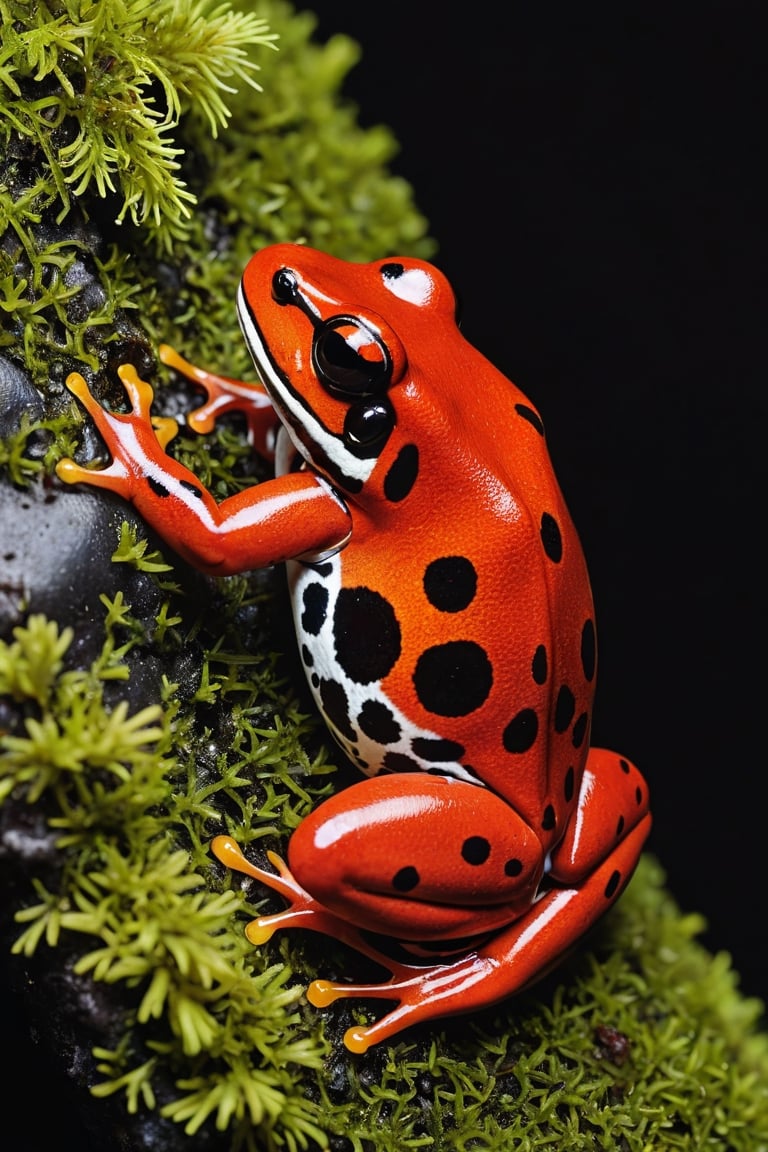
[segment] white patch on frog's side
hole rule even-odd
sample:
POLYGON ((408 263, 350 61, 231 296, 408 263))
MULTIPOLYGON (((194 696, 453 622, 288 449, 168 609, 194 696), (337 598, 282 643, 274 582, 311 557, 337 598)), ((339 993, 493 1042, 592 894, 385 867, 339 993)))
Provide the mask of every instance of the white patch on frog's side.
POLYGON ((399 276, 388 275, 384 273, 382 277, 384 285, 394 296, 420 307, 428 304, 434 292, 434 282, 428 273, 422 269, 407 269, 399 276))
POLYGON ((430 740, 440 739, 440 733, 414 725, 381 688, 381 680, 360 684, 350 679, 336 658, 333 631, 334 610, 341 587, 343 553, 312 567, 294 560, 287 563, 288 576, 297 638, 310 689, 332 735, 350 760, 367 776, 375 776, 382 770, 384 757, 388 753, 404 755, 420 769, 437 773, 482 786, 482 781, 455 760, 442 762, 423 759, 413 751, 413 740, 419 738, 430 740), (399 740, 384 745, 365 734, 358 725, 357 719, 365 702, 374 702, 387 708, 400 729, 399 740), (343 688, 347 703, 346 711, 353 734, 352 738, 343 732, 326 713, 320 689, 323 682, 331 682, 343 688), (304 591, 311 585, 320 585, 327 591, 328 599, 322 624, 317 632, 308 632, 301 621, 304 611, 304 591))
MULTIPOLYGON (((288 413, 298 425, 305 429, 308 438, 345 477, 365 483, 369 478, 377 462, 377 457, 361 459, 347 451, 341 438, 328 430, 302 398, 287 387, 280 374, 276 371, 260 333, 253 321, 241 286, 238 291, 237 304, 238 317, 243 334, 261 380, 274 404, 277 416, 288 413)), ((313 463, 306 446, 293 432, 290 421, 285 421, 285 427, 296 449, 309 464, 313 463)))

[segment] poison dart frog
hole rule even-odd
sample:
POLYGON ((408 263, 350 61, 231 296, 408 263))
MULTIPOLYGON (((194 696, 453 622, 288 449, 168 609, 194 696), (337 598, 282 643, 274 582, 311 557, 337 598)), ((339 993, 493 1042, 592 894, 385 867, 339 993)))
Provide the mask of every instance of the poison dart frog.
POLYGON ((251 863, 230 836, 216 836, 211 849, 220 861, 282 894, 286 910, 251 921, 246 932, 258 944, 283 927, 310 928, 345 942, 392 973, 383 983, 312 982, 307 997, 318 1008, 341 998, 380 998, 395 1004, 384 1016, 346 1032, 346 1047, 357 1053, 419 1021, 483 1008, 523 988, 550 969, 617 898, 633 871, 650 827, 647 787, 636 766, 615 752, 590 747, 590 721, 597 670, 593 602, 583 553, 548 457, 541 416, 522 393, 463 338, 455 321, 455 297, 443 274, 425 261, 401 257, 355 265, 302 246, 279 244, 260 250, 246 266, 238 296, 239 321, 262 384, 250 385, 196 368, 165 345, 160 358, 201 386, 208 398, 187 419, 194 430, 208 432, 222 411, 244 412, 255 451, 275 459, 275 477, 217 503, 194 475, 164 452, 176 424, 150 419, 152 391, 129 364, 118 370, 132 407, 126 415, 104 410, 77 372, 66 382, 94 419, 113 457, 108 467, 95 471, 64 460, 57 469, 62 480, 101 486, 122 494, 178 553, 208 574, 230 574, 286 561, 298 644, 311 690, 330 732, 363 776, 317 806, 289 838, 288 863, 269 852, 273 871, 251 863), (381 937, 397 941, 396 955, 388 955, 381 937))

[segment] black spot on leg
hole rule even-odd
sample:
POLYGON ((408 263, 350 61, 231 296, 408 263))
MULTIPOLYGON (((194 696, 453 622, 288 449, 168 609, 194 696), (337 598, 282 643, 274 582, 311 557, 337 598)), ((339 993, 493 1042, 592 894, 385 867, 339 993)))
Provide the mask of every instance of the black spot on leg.
POLYGON ((392 751, 387 751, 383 757, 382 764, 386 771, 395 773, 414 772, 420 769, 419 763, 414 759, 403 753, 392 751))
POLYGON ((411 891, 419 884, 420 880, 419 874, 416 868, 412 866, 404 866, 393 876, 392 885, 395 890, 399 892, 407 892, 411 891))
POLYGON ((550 831, 555 828, 556 818, 554 808, 550 803, 545 807, 541 826, 544 831, 550 831))
POLYGON ((312 582, 304 588, 302 598, 303 610, 301 616, 301 626, 309 634, 315 636, 319 634, 326 619, 329 596, 327 588, 320 583, 312 582))
POLYGON ((596 660, 596 641, 594 621, 589 617, 583 626, 581 638, 581 657, 584 674, 587 681, 591 682, 595 674, 596 660))
POLYGON ((447 739, 424 737, 415 737, 410 744, 414 753, 423 759, 433 763, 456 761, 464 754, 465 750, 464 746, 458 742, 447 739))
POLYGON ((354 741, 357 735, 349 720, 347 695, 342 685, 334 680, 322 680, 319 686, 319 691, 322 711, 335 728, 350 741, 354 741))
POLYGON ((523 753, 529 750, 534 744, 538 734, 538 718, 536 712, 530 708, 526 708, 517 713, 506 727, 503 734, 503 745, 506 751, 513 753, 523 753))
POLYGON ((513 878, 519 876, 523 869, 522 861, 517 858, 511 858, 505 862, 504 871, 507 876, 513 878))
POLYGON ((357 719, 357 723, 365 735, 381 744, 391 744, 400 739, 401 729, 392 712, 383 702, 372 699, 364 702, 357 719))
POLYGON ((462 556, 445 556, 432 561, 425 570, 423 581, 425 593, 430 603, 441 612, 455 613, 466 609, 475 597, 477 586, 477 574, 471 561, 462 556))
POLYGON ((572 734, 572 741, 573 747, 578 749, 584 741, 586 735, 589 718, 588 713, 584 712, 579 716, 574 724, 572 734))
POLYGON ((573 717, 575 709, 575 700, 573 694, 566 685, 562 685, 558 693, 555 709, 554 725, 556 733, 562 733, 566 731, 573 717))
POLYGON ((462 858, 468 863, 474 865, 479 865, 485 863, 490 855, 491 847, 489 842, 485 837, 479 836, 473 836, 466 839, 463 844, 461 850, 462 858))
POLYGON ((534 655, 531 668, 533 679, 537 684, 542 685, 546 682, 548 673, 548 664, 546 647, 543 644, 538 646, 534 655))
POLYGON ((607 883, 604 893, 606 899, 611 899, 616 892, 619 886, 621 878, 621 873, 617 870, 612 873, 612 874, 607 883))

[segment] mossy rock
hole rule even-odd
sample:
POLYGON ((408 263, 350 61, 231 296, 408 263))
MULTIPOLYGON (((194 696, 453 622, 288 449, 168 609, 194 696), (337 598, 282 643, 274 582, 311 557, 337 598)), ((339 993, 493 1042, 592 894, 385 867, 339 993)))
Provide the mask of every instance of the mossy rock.
MULTIPOLYGON (((768 1044, 760 1026, 760 1005, 741 996, 727 956, 712 957, 697 942, 701 918, 682 915, 666 891, 660 864, 646 857, 621 901, 562 966, 533 989, 483 1013, 413 1029, 359 1057, 347 1053, 340 1036, 356 1016, 381 1010, 365 1003, 316 1012, 302 995, 313 976, 362 971, 360 958, 321 938, 294 932, 254 950, 241 930, 266 895, 224 876, 207 848, 213 834, 235 829, 252 854, 281 846, 309 808, 346 777, 302 689, 279 572, 211 582, 172 557, 119 500, 58 485, 53 466, 65 454, 92 461, 101 445, 63 385, 69 370, 84 371, 101 397, 120 403, 114 368, 129 359, 156 387, 158 410, 181 417, 192 397, 158 367, 155 348, 166 339, 197 361, 239 377, 250 372, 233 311, 234 288, 251 251, 274 240, 303 240, 351 260, 434 250, 409 186, 387 170, 397 145, 385 128, 362 130, 339 90, 358 50, 346 37, 314 43, 312 16, 271 0, 254 17, 247 4, 6 1, 0 57, 0 278, 3 286, 0 361, 0 526, 4 569, 0 593, 0 858, 3 862, 7 985, 17 991, 50 1060, 74 1066, 72 1101, 90 1131, 120 1148, 387 1149, 710 1149, 757 1152, 768 1147, 768 1044)), ((242 428, 225 422, 209 439, 179 435, 172 448, 219 497, 260 479, 242 428)))

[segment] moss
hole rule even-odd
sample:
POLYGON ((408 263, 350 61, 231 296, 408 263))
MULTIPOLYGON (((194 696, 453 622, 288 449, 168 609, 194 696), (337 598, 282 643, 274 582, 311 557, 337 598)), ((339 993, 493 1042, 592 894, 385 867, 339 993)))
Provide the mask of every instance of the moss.
MULTIPOLYGON (((93 1095, 137 1113, 156 1111, 192 1136, 219 1129, 222 1148, 447 1149, 572 1148, 757 1150, 768 1147, 768 1046, 758 1024, 760 1006, 741 997, 727 957, 712 957, 697 944, 700 919, 682 916, 666 893, 659 865, 647 858, 620 903, 563 970, 532 991, 475 1018, 413 1031, 356 1059, 338 1039, 360 1005, 319 1013, 306 1004, 302 991, 317 969, 351 970, 360 959, 296 932, 256 950, 245 941, 241 926, 270 898, 221 875, 207 848, 212 835, 226 827, 254 852, 279 846, 338 776, 315 717, 306 714, 282 658, 282 602, 268 578, 243 576, 208 585, 203 599, 188 573, 127 519, 117 524, 112 561, 151 586, 150 607, 101 590, 99 650, 85 661, 76 621, 52 618, 24 602, 0 638, 0 798, 7 808, 39 810, 56 842, 55 861, 29 865, 14 950, 22 958, 72 949, 77 975, 116 991, 120 1033, 96 1047, 93 1095), (149 703, 134 696, 141 668, 155 661, 163 671, 149 703), (188 653, 199 654, 183 679, 172 674, 188 653)), ((243 5, 146 0, 1 0, 0 129, 0 350, 31 382, 0 450, 5 489, 23 503, 24 487, 50 487, 55 460, 96 443, 61 382, 77 366, 114 398, 113 367, 125 358, 156 378, 160 408, 178 416, 188 401, 156 371, 154 349, 160 338, 237 377, 249 371, 231 303, 240 272, 252 250, 270 241, 302 239, 353 260, 406 251, 429 255, 433 247, 407 185, 386 171, 396 145, 387 129, 362 130, 338 90, 359 52, 344 36, 316 45, 312 16, 271 0, 255 16, 243 5)), ((218 497, 253 482, 253 463, 243 430, 225 423, 208 439, 180 433, 172 447, 218 497)))
MULTIPOLYGON (((314 963, 293 938, 261 950, 246 945, 237 918, 254 913, 241 893, 214 878, 206 843, 224 808, 242 834, 270 843, 281 839, 328 787, 326 755, 307 758, 308 721, 284 702, 268 725, 259 672, 234 642, 234 630, 222 636, 200 697, 223 697, 233 720, 233 737, 205 772, 199 746, 211 733, 194 734, 195 700, 184 710, 169 701, 129 716, 123 707, 104 708, 103 685, 120 674, 129 644, 137 643, 125 605, 105 605, 106 650, 98 665, 82 672, 65 666, 71 634, 35 616, 0 651, 0 690, 23 705, 24 734, 6 738, 2 790, 22 789, 31 801, 53 792, 62 865, 55 892, 36 882, 37 899, 16 916, 23 928, 15 948, 28 953, 71 932, 87 938, 76 970, 137 991, 117 1050, 98 1049, 97 1096, 124 1092, 128 1108, 152 1108, 158 1063, 169 1062, 176 1078, 176 1095, 162 1110, 193 1134, 210 1117, 232 1130, 233 1148, 256 1132, 270 1145, 276 1129, 325 1142, 325 1134, 343 1135, 351 1148, 537 1148, 556 1141, 570 1148, 759 1149, 768 1138, 768 1041, 756 1028, 761 1005, 741 998, 727 956, 713 957, 694 941, 704 924, 697 916, 682 917, 665 891, 660 867, 647 858, 623 899, 564 972, 536 990, 468 1021, 448 1022, 442 1030, 420 1030, 359 1060, 323 1039, 323 1020, 301 1003, 301 991, 314 963)), ((268 660, 261 681, 272 678, 268 660)))

